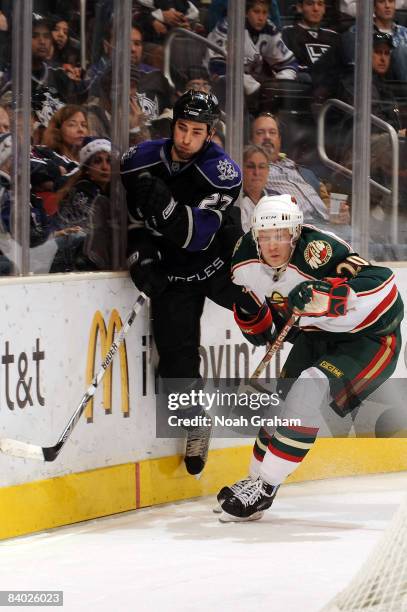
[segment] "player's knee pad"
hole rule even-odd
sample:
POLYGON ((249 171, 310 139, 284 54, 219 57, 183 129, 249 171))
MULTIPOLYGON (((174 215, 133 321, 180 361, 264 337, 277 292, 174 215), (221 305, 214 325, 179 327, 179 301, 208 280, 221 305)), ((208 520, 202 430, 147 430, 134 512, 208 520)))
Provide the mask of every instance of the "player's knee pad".
POLYGON ((319 427, 322 421, 322 410, 330 403, 330 392, 329 379, 317 368, 311 367, 301 373, 300 377, 293 384, 284 402, 280 417, 286 419, 300 419, 304 426, 313 427, 319 427))

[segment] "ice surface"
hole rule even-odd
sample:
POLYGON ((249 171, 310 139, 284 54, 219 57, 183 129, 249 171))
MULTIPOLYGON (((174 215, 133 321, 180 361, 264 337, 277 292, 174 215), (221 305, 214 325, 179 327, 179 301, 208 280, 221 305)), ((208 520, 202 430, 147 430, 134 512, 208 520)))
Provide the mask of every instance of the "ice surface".
POLYGON ((215 499, 206 498, 135 511, 0 543, 0 589, 64 590, 64 608, 37 608, 19 607, 18 610, 60 609, 66 612, 204 612, 244 612, 248 611, 287 612, 316 612, 341 589, 346 586, 376 543, 407 490, 407 473, 347 478, 282 486, 270 511, 260 521, 244 524, 221 524, 211 510, 215 499))

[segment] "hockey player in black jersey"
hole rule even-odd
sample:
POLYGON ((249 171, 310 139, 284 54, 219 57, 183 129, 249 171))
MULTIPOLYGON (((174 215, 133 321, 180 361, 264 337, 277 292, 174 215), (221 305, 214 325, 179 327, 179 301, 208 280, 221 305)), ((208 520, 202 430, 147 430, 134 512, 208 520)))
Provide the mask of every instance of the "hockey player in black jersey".
MULTIPOLYGON (((233 218, 238 209, 233 207, 241 189, 241 175, 239 167, 222 149, 210 141, 220 113, 216 98, 210 94, 190 90, 179 98, 175 104, 171 139, 144 142, 130 149, 123 157, 121 171, 123 183, 126 189, 129 219, 128 234, 128 264, 131 277, 139 289, 147 288, 152 304, 154 338, 159 354, 159 374, 165 380, 168 391, 174 392, 197 389, 201 387, 199 346, 200 342, 200 321, 206 296, 223 307, 231 309, 241 291, 230 279, 230 263, 233 247, 242 232, 239 224, 233 218), (179 379, 183 379, 185 387, 179 388, 179 379)), ((188 430, 185 458, 186 469, 192 474, 200 473, 205 465, 209 445, 210 427, 201 427, 188 430)), ((190 407, 182 413, 188 418, 202 412, 202 408, 190 407)))

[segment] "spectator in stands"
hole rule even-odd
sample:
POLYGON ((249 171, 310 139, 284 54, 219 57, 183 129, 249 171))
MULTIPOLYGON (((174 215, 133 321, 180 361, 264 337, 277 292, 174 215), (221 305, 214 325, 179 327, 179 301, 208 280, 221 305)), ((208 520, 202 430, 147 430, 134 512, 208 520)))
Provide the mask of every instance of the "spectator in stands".
POLYGON ((212 93, 212 85, 208 71, 204 66, 191 65, 186 69, 181 71, 177 70, 177 75, 175 81, 178 96, 182 95, 186 91, 193 90, 198 91, 202 91, 206 93, 212 93))
POLYGON ((245 233, 250 230, 253 211, 259 200, 265 195, 278 195, 276 192, 265 189, 268 182, 269 165, 270 161, 267 151, 259 145, 252 144, 246 146, 243 151, 243 194, 239 202, 239 206, 241 210, 241 217, 242 227, 245 233))
POLYGON ((394 21, 396 10, 396 5, 395 0, 374 0, 374 24, 377 31, 391 35, 393 43, 394 50, 392 54, 392 70, 394 78, 400 80, 407 80, 407 28, 398 24, 394 21))
POLYGON ((58 198, 55 193, 62 188, 70 177, 78 171, 79 165, 79 152, 83 144, 84 139, 88 134, 88 127, 87 114, 83 107, 76 105, 67 105, 55 113, 44 133, 42 145, 32 145, 30 160, 30 173, 32 189, 36 194, 42 198, 46 212, 50 215, 54 215, 58 207, 58 198))
POLYGON ((135 96, 139 106, 147 119, 147 126, 149 126, 168 108, 172 106, 170 85, 161 71, 154 67, 142 62, 143 50, 143 35, 139 26, 133 22, 131 34, 131 95, 135 96))
MULTIPOLYGON (((217 22, 226 17, 227 13, 228 0, 212 0, 209 5, 208 10, 208 25, 209 31, 216 27, 217 22)), ((279 29, 281 24, 280 21, 280 11, 279 7, 278 0, 271 0, 271 3, 269 15, 269 18, 279 29)))
POLYGON ((88 124, 86 110, 82 107, 74 104, 64 106, 55 113, 50 121, 48 126, 44 133, 44 145, 53 152, 57 154, 67 172, 77 168, 79 164, 79 153, 83 143, 84 139, 88 134, 88 124))
POLYGON ((392 36, 394 45, 395 47, 407 45, 407 28, 399 25, 395 22, 396 4, 395 0, 374 0, 374 23, 378 31, 387 33, 392 36))
POLYGON ((195 26, 199 21, 199 11, 196 5, 192 2, 188 0, 137 0, 137 3, 143 10, 141 21, 146 40, 155 43, 162 43, 165 37, 172 28, 179 27, 187 29, 196 29, 195 26))
MULTIPOLYGON (((245 63, 244 86, 246 95, 253 95, 260 89, 262 80, 266 78, 271 78, 292 80, 296 78, 298 65, 295 56, 287 47, 281 37, 280 33, 274 24, 268 20, 270 0, 246 0, 245 49, 244 65, 245 63)), ((226 71, 226 59, 209 49, 205 61, 212 79, 224 78, 226 71)), ((227 53, 228 20, 225 18, 218 23, 213 31, 208 36, 208 40, 215 43, 227 53)))
POLYGON ((267 187, 278 194, 289 193, 295 197, 300 208, 303 212, 305 222, 328 221, 329 217, 327 207, 321 197, 329 198, 325 187, 311 170, 297 165, 294 161, 286 157, 281 151, 282 142, 279 124, 277 118, 269 113, 262 113, 252 122, 251 142, 264 148, 270 157, 267 187))
MULTIPOLYGON (((78 102, 82 93, 82 85, 68 76, 62 68, 50 66, 47 59, 51 52, 52 45, 51 26, 47 19, 41 15, 34 13, 32 29, 32 93, 33 105, 38 121, 46 127, 51 116, 65 103, 78 102)), ((11 74, 10 70, 4 75, 4 84, 1 90, 0 95, 12 91, 11 74)))
MULTIPOLYGON (((165 110, 172 106, 170 85, 160 70, 143 62, 143 34, 139 25, 133 21, 131 32, 131 64, 130 87, 130 131, 133 143, 156 136, 161 137, 159 127, 155 130, 153 124, 157 121, 165 110)), ((104 42, 106 53, 95 67, 88 71, 88 76, 92 81, 90 88, 92 95, 88 102, 90 134, 99 136, 110 137, 111 112, 112 108, 111 97, 112 75, 110 57, 111 43, 106 40, 104 42)), ((111 26, 106 32, 111 36, 111 26)))
POLYGON ((10 117, 8 109, 4 106, 0 104, 0 134, 3 133, 8 133, 11 131, 10 128, 10 117))
POLYGON ((52 219, 52 224, 58 237, 59 249, 53 264, 52 272, 76 270, 84 270, 107 269, 111 263, 111 241, 110 204, 109 197, 111 174, 111 143, 109 139, 104 138, 86 137, 80 152, 80 170, 68 180, 66 184, 58 193, 59 203, 58 210, 52 219))
POLYGON ((326 10, 325 0, 299 0, 297 3, 297 9, 300 14, 300 19, 297 24, 284 27, 282 33, 283 39, 289 49, 291 49, 298 60, 301 73, 308 73, 309 69, 330 47, 338 44, 339 35, 335 31, 321 27, 321 23, 324 18, 326 10))
MULTIPOLYGON (((13 256, 13 214, 11 190, 12 150, 12 135, 4 132, 0 137, 0 254, 0 275, 7 275, 12 273, 13 265, 9 257, 13 256)), ((30 258, 40 260, 40 270, 37 263, 35 271, 48 272, 52 258, 57 248, 52 244, 45 246, 51 231, 50 223, 44 209, 42 199, 31 191, 29 204, 30 224, 30 258)))
POLYGON ((95 96, 99 95, 100 80, 104 77, 107 72, 111 71, 111 60, 113 48, 113 27, 112 20, 110 20, 105 23, 101 36, 102 36, 102 52, 99 58, 87 68, 83 81, 84 88, 88 96, 95 96))
POLYGON ((80 81, 82 76, 82 71, 80 63, 80 48, 79 41, 75 40, 71 35, 69 22, 67 18, 62 16, 54 16, 52 19, 52 33, 53 44, 51 54, 49 58, 49 63, 54 66, 62 67, 68 75, 74 80, 80 81))
POLYGON ((56 94, 62 102, 68 102, 75 99, 80 90, 61 68, 49 66, 48 58, 52 52, 53 42, 50 23, 45 17, 33 13, 33 20, 32 49, 32 71, 33 89, 35 90, 38 86, 47 87, 53 98, 56 94))
MULTIPOLYGON (((339 0, 339 9, 342 13, 354 18, 356 17, 357 3, 358 0, 339 0)), ((407 0, 396 0, 395 6, 397 10, 403 9, 407 9, 407 0)))
POLYGON ((12 147, 11 134, 3 131, 0 136, 0 276, 6 276, 12 273, 13 266, 12 262, 7 256, 10 226, 9 225, 9 214, 11 198, 10 192, 11 190, 11 161, 12 147))
MULTIPOLYGON (((375 31, 373 35, 372 76, 372 113, 385 121, 391 125, 399 132, 401 136, 405 136, 405 130, 401 130, 399 114, 396 100, 393 95, 386 78, 390 70, 391 56, 393 49, 393 40, 391 35, 375 31)), ((337 93, 338 98, 352 105, 354 102, 354 70, 350 69, 343 77, 339 79, 339 85, 337 93)))
MULTIPOLYGON (((394 128, 401 138, 405 136, 406 131, 400 120, 400 114, 397 101, 387 80, 389 75, 393 48, 392 37, 388 34, 374 31, 373 36, 372 71, 372 95, 371 112, 394 128)), ((342 163, 348 167, 352 166, 353 152, 353 117, 340 111, 331 110, 326 125, 327 134, 326 139, 328 155, 338 162, 342 163)), ((331 96, 342 100, 352 106, 354 102, 355 82, 354 65, 349 65, 342 75, 338 69, 336 79, 336 86, 331 92, 331 96)), ((384 135, 382 129, 372 124, 372 134, 384 135)), ((380 142, 385 140, 379 138, 375 146, 377 152, 380 142)), ((326 59, 324 55, 320 63, 326 59)))
MULTIPOLYGON (((376 32, 380 32, 391 35, 393 40, 393 50, 391 60, 391 65, 388 78, 403 81, 407 80, 407 28, 398 24, 395 22, 396 8, 396 4, 395 0, 372 0, 374 8, 374 28, 376 32)), ((342 46, 346 48, 346 52, 347 62, 354 63, 355 53, 355 41, 356 27, 354 24, 348 31, 343 34, 342 46)), ((333 70, 337 73, 335 64, 333 70)))
MULTIPOLYGON (((101 79, 98 88, 99 95, 91 98, 86 106, 89 129, 89 133, 98 137, 109 138, 111 130, 112 104, 111 98, 112 76, 110 68, 101 79)), ((129 109, 129 123, 130 139, 132 145, 151 138, 147 117, 140 105, 138 95, 135 79, 131 78, 130 82, 129 109)))
POLYGON ((11 44, 9 26, 9 20, 7 12, 0 10, 0 83, 4 72, 10 64, 11 56, 11 44))

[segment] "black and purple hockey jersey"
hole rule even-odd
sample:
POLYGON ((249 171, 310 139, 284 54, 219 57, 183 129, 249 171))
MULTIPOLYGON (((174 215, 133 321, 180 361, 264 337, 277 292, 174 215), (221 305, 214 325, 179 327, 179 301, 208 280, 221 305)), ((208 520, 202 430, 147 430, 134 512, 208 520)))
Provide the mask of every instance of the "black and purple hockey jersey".
POLYGON ((226 244, 228 233, 225 229, 231 221, 233 205, 239 194, 241 186, 241 173, 239 167, 218 145, 211 143, 192 159, 185 163, 173 161, 171 157, 172 139, 163 139, 142 143, 130 149, 122 158, 121 171, 122 181, 130 198, 132 190, 132 183, 140 173, 147 170, 153 175, 163 180, 170 190, 177 205, 183 207, 182 220, 177 229, 180 234, 173 242, 170 236, 163 236, 141 221, 129 224, 129 250, 136 249, 138 244, 131 245, 140 238, 139 229, 147 230, 151 239, 158 247, 161 253, 163 266, 169 275, 192 281, 203 280, 216 271, 218 263, 224 253, 232 249, 226 244))

